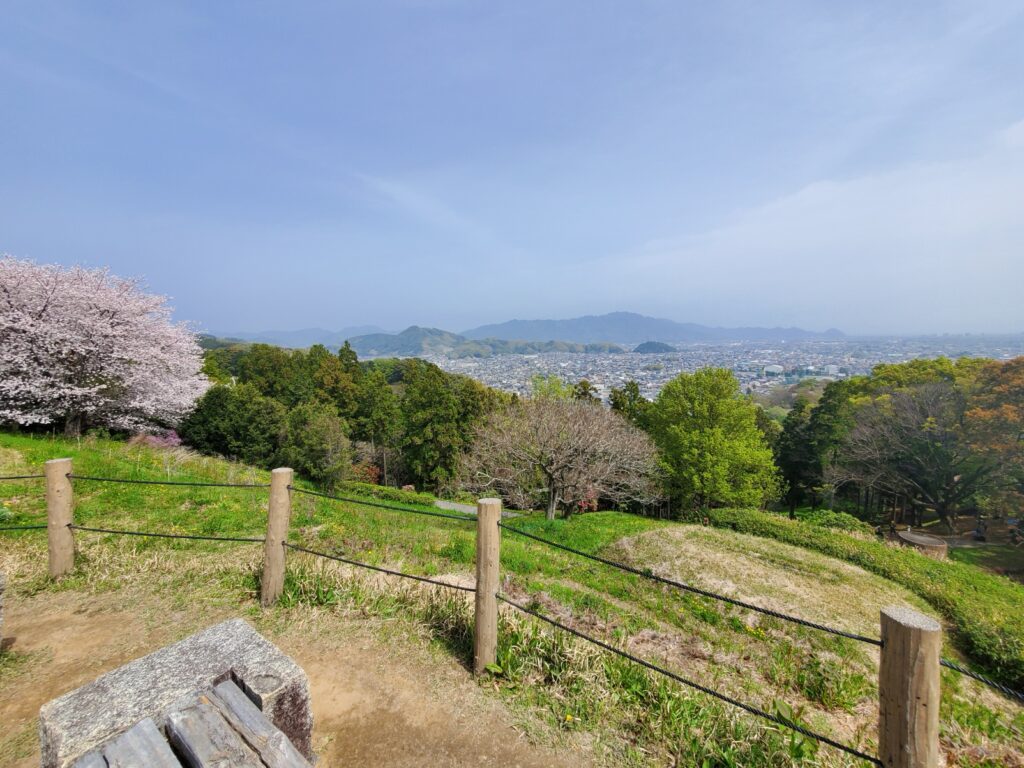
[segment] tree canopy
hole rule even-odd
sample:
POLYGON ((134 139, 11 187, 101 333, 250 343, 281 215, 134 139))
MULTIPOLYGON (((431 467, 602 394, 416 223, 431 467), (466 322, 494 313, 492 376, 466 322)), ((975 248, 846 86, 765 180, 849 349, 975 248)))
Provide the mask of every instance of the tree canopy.
POLYGON ((656 478, 657 470, 654 447, 649 438, 616 413, 589 399, 534 397, 513 403, 493 413, 478 426, 473 444, 463 463, 461 478, 466 487, 485 492, 497 492, 516 507, 531 508, 540 503, 545 506, 548 519, 553 519, 560 508, 567 517, 574 511, 597 507, 599 500, 648 503, 658 496, 656 478))
POLYGON ((706 367, 694 373, 684 373, 666 384, 655 401, 648 417, 649 430, 660 452, 661 462, 668 479, 668 491, 677 502, 692 508, 729 505, 760 506, 779 496, 779 482, 771 451, 756 423, 755 405, 741 394, 737 381, 729 370, 706 367))
POLYGON ((57 424, 69 435, 77 435, 83 427, 92 425, 124 429, 143 429, 175 426, 209 385, 202 369, 202 353, 195 334, 184 325, 173 323, 165 297, 145 293, 138 281, 117 277, 104 270, 44 265, 3 255, 0 264, 0 420, 24 425, 57 424))

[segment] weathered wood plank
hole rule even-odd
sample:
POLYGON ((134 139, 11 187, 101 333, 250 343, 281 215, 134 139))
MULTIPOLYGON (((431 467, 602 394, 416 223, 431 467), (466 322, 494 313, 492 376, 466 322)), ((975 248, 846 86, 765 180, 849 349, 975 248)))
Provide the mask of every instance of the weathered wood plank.
POLYGON ((286 735, 275 727, 241 689, 232 681, 226 681, 217 685, 209 697, 211 704, 217 708, 229 723, 242 737, 249 746, 258 753, 267 768, 310 768, 310 764, 298 751, 286 735))
POLYGON ((170 714, 167 721, 168 736, 171 743, 179 753, 188 768, 264 768, 263 763, 232 728, 216 708, 201 696, 200 702, 170 714))
POLYGON ((140 765, 155 768, 181 768, 181 764, 175 756, 152 718, 146 718, 102 748, 103 755, 109 768, 135 768, 140 765))
POLYGON ((73 763, 72 768, 108 768, 108 763, 99 752, 91 752, 78 759, 73 763))

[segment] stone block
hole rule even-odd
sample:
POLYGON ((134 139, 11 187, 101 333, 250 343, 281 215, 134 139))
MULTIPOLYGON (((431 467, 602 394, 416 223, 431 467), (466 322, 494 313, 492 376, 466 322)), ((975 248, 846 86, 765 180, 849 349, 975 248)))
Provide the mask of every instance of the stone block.
POLYGON ((308 680, 302 669, 242 619, 234 619, 214 626, 114 670, 77 689, 47 703, 40 709, 40 737, 43 768, 63 768, 79 757, 149 716, 162 728, 172 707, 184 697, 194 696, 226 680, 232 679, 251 697, 274 726, 283 732, 305 758, 314 761, 311 742, 312 720, 308 680))

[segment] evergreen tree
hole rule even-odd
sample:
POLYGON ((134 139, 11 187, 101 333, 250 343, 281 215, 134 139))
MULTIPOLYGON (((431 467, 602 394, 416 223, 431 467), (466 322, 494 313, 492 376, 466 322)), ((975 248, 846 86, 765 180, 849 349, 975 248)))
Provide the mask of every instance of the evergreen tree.
POLYGON ((784 499, 789 508, 790 516, 794 517, 795 507, 808 499, 815 501, 815 490, 822 482, 820 460, 811 436, 810 407, 808 401, 799 396, 783 422, 782 431, 775 447, 776 462, 786 485, 784 499))

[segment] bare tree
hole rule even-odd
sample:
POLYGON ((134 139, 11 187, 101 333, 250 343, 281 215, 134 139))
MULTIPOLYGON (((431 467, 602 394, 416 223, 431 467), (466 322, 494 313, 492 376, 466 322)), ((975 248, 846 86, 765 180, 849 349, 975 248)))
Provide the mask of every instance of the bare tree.
POLYGON ((855 482, 862 486, 909 499, 915 504, 933 508, 944 523, 951 528, 951 515, 995 479, 998 464, 973 450, 964 429, 965 397, 950 381, 922 385, 878 398, 858 409, 854 425, 839 448, 837 461, 827 474, 834 483, 855 482))
POLYGON ((476 491, 495 491, 513 505, 528 509, 541 501, 546 505, 547 519, 553 519, 557 510, 563 508, 567 517, 574 510, 605 499, 617 502, 636 501, 648 504, 658 498, 656 451, 650 439, 620 416, 599 404, 585 401, 540 397, 514 403, 490 415, 477 430, 472 447, 463 462, 461 477, 463 486, 476 491))

